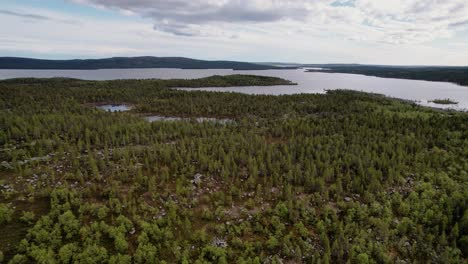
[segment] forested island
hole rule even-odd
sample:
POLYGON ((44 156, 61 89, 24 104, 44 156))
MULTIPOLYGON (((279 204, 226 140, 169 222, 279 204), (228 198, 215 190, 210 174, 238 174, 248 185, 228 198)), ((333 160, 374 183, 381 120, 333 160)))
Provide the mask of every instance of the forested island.
POLYGON ((445 82, 449 82, 464 86, 468 86, 468 67, 430 66, 388 66, 370 65, 348 64, 326 64, 322 65, 308 65, 311 66, 323 68, 310 69, 306 71, 313 72, 328 72, 341 73, 358 74, 388 78, 409 79, 445 82))
POLYGON ((241 74, 235 74, 231 75, 223 76, 218 75, 197 79, 174 79, 167 81, 158 81, 166 87, 171 88, 176 88, 181 87, 190 88, 213 87, 223 87, 246 86, 263 86, 286 85, 297 85, 297 83, 294 83, 288 80, 276 77, 264 76, 249 75, 241 74))
POLYGON ((453 111, 438 111, 380 95, 344 90, 330 91, 326 94, 306 94, 278 96, 177 90, 170 87, 187 87, 292 84, 284 79, 238 75, 222 77, 218 76, 197 80, 140 80, 86 81, 74 79, 15 79, 0 81, 0 263, 324 263, 467 263, 468 252, 468 113, 453 111), (149 122, 141 117, 149 114, 192 118, 175 121, 149 122), (94 107, 102 104, 125 104, 131 106, 127 112, 107 112, 94 107), (227 118, 233 122, 195 121, 197 117, 227 118))

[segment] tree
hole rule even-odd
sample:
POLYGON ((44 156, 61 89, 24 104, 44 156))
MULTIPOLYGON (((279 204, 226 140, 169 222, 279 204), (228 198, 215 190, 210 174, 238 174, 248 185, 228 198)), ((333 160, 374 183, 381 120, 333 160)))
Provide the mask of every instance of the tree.
POLYGON ((64 232, 65 232, 66 238, 70 239, 77 234, 80 226, 80 224, 78 220, 73 213, 69 210, 64 213, 58 217, 58 220, 61 225, 64 232))
POLYGON ((69 243, 71 244, 67 244, 61 247, 58 253, 58 256, 61 263, 71 263, 72 260, 74 255, 79 251, 79 247, 74 243, 69 243))
POLYGON ((203 248, 199 260, 204 260, 212 263, 227 264, 226 253, 224 249, 223 248, 215 247, 210 245, 203 248))
POLYGON ((359 253, 361 254, 357 255, 356 259, 356 263, 362 264, 366 264, 370 263, 369 261, 369 257, 368 255, 364 253, 359 253))
POLYGON ((104 263, 106 262, 108 258, 108 254, 106 249, 102 247, 95 244, 91 245, 89 245, 84 248, 82 252, 76 255, 77 263, 93 264, 104 263))
POLYGON ((29 261, 27 257, 23 255, 19 254, 16 254, 9 262, 9 264, 24 264, 29 263, 29 261))
POLYGON ((20 220, 25 223, 30 224, 32 224, 34 220, 35 216, 36 215, 32 212, 28 211, 24 211, 22 217, 20 217, 20 220))
POLYGON ((5 204, 0 203, 0 225, 6 224, 12 220, 12 215, 13 217, 14 210, 10 208, 10 207, 5 204))
POLYGON ((132 258, 128 255, 124 255, 119 254, 111 256, 109 260, 109 264, 128 264, 132 263, 132 258))
POLYGON ((115 236, 114 240, 114 244, 117 251, 121 253, 125 253, 128 249, 128 243, 125 239, 125 237, 123 234, 119 233, 115 236))
POLYGON ((135 263, 141 264, 146 263, 144 264, 157 263, 158 261, 158 249, 153 245, 148 243, 142 244, 144 243, 139 243, 138 247, 134 255, 134 259, 135 263))

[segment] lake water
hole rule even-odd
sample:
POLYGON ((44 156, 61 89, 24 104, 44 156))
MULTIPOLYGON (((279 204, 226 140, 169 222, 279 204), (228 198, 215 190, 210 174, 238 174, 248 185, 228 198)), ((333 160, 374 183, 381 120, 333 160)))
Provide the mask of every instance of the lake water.
POLYGON ((416 101, 420 104, 429 106, 462 110, 468 109, 468 87, 461 86, 450 83, 384 78, 352 74, 313 72, 307 72, 303 69, 291 70, 238 71, 218 69, 201 70, 185 69, 102 69, 98 70, 0 70, 0 79, 27 77, 47 78, 52 77, 66 77, 90 80, 139 79, 155 78, 160 79, 171 79, 175 78, 186 79, 200 78, 215 75, 246 74, 280 77, 298 83, 298 86, 240 87, 216 88, 197 88, 194 90, 237 92, 251 94, 269 94, 273 95, 307 93, 323 93, 327 90, 340 89, 346 89, 377 93, 383 94, 392 97, 416 101), (439 105, 428 102, 435 99, 450 99, 459 103, 455 105, 439 105))

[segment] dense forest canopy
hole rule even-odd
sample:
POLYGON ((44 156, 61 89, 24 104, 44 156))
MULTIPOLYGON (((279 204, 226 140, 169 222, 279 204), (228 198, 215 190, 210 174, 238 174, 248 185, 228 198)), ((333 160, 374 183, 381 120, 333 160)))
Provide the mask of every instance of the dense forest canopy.
POLYGON ((467 263, 468 252, 468 113, 436 110, 379 95, 344 90, 330 91, 326 94, 307 94, 280 96, 174 90, 169 87, 190 87, 244 85, 268 85, 288 82, 277 78, 246 76, 219 76, 198 80, 143 80, 87 81, 71 79, 17 79, 0 81, 0 262, 11 263, 467 263), (148 122, 141 117, 151 114, 166 116, 228 118, 234 122, 199 122, 191 120, 148 122), (134 106, 130 111, 111 113, 96 109, 97 104, 123 104, 134 106))

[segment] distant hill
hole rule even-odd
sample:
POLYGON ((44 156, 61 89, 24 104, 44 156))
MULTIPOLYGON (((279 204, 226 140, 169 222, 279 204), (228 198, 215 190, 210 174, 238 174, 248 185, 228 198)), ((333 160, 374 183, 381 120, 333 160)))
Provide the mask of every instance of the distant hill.
POLYGON ((199 60, 181 57, 153 57, 148 56, 144 57, 118 57, 99 59, 84 59, 62 60, 50 60, 14 57, 0 57, 0 69, 103 69, 126 68, 171 68, 194 69, 223 69, 246 70, 282 69, 286 68, 269 65, 263 65, 252 63, 232 61, 213 61, 199 60))

